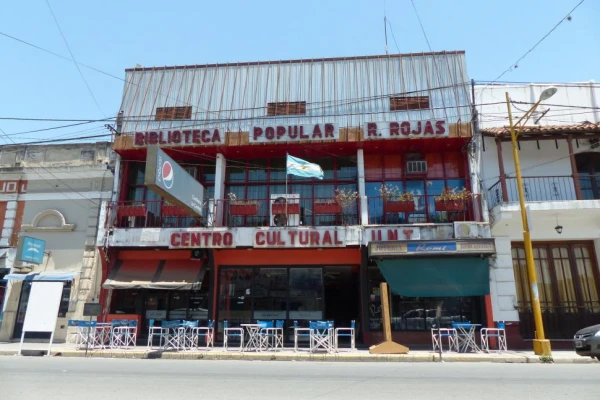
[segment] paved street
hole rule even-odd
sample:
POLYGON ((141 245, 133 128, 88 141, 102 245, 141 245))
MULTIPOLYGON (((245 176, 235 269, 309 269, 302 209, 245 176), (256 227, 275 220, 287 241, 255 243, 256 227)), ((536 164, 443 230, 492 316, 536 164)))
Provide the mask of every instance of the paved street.
POLYGON ((51 400, 120 398, 125 399, 170 399, 193 398, 230 399, 399 399, 465 399, 465 393, 472 399, 598 399, 600 365, 573 365, 474 363, 381 363, 373 362, 351 363, 224 361, 150 360, 18 357, 0 357, 0 391, 2 399, 38 399, 51 400))

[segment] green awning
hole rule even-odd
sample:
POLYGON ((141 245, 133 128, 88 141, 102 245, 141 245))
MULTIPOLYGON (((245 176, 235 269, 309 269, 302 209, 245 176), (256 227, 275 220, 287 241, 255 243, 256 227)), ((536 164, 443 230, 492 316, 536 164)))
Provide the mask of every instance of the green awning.
POLYGON ((413 258, 402 257, 391 259, 380 259, 376 261, 391 290, 395 294, 410 297, 440 297, 463 296, 477 296, 489 294, 490 287, 489 276, 489 263, 487 258, 473 257, 449 257, 429 258, 425 257, 413 258))

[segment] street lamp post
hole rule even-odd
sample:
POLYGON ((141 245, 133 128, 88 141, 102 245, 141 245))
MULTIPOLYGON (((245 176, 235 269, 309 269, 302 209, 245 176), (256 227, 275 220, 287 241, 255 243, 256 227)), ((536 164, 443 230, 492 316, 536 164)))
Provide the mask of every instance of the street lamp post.
POLYGON ((541 102, 547 100, 555 94, 558 89, 551 87, 542 92, 537 102, 513 125, 510 96, 506 91, 506 97, 513 154, 519 199, 521 216, 523 227, 524 246, 525 248, 527 269, 530 286, 529 288, 534 318, 536 334, 533 343, 534 353, 538 355, 551 356, 551 350, 550 341, 545 338, 537 281, 529 224, 525 204, 525 199, 520 166, 517 139, 521 128, 531 116, 541 102), (523 125, 519 126, 522 121, 523 125))

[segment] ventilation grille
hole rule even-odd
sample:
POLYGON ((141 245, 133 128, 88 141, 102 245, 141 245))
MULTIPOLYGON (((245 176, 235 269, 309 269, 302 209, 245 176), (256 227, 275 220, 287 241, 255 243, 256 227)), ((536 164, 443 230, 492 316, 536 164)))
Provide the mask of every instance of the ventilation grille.
POLYGON ((424 160, 418 160, 416 161, 407 161, 406 169, 406 173, 409 174, 423 174, 427 172, 427 162, 424 160))

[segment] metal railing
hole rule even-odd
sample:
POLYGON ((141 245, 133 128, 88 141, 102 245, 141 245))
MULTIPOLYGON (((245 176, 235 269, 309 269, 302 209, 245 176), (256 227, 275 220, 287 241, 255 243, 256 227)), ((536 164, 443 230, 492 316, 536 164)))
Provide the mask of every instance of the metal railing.
POLYGON ((227 200, 221 199, 210 200, 205 203, 202 217, 194 216, 177 206, 169 205, 162 201, 129 201, 112 203, 110 212, 108 224, 117 227, 125 228, 156 227, 191 227, 214 226, 242 227, 285 226, 324 226, 359 225, 359 201, 344 207, 340 206, 329 198, 310 198, 290 199, 287 204, 268 199, 227 200))
POLYGON ((460 200, 442 201, 438 200, 436 195, 416 196, 410 201, 386 201, 380 196, 368 198, 368 206, 369 224, 401 224, 424 223, 444 223, 458 221, 482 221, 482 209, 481 196, 478 194, 470 194, 467 198, 460 200))
MULTIPOLYGON (((544 176, 522 177, 525 200, 529 202, 556 201, 582 200, 598 198, 598 187, 600 187, 600 175, 580 175, 579 180, 580 191, 581 195, 578 197, 574 179, 570 176, 544 176)), ((492 209, 499 204, 519 201, 518 190, 516 178, 512 177, 507 177, 503 186, 502 180, 495 182, 487 191, 487 196, 488 208, 492 209), (505 185, 506 190, 502 190, 505 185)))

